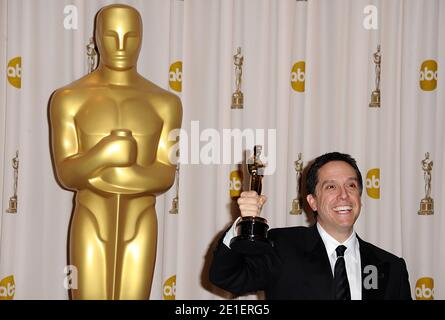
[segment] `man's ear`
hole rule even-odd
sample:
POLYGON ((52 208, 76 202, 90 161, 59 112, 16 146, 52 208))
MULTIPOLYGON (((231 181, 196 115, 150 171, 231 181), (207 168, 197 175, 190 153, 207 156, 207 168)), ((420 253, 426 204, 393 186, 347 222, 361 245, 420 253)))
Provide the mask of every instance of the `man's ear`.
POLYGON ((311 208, 314 212, 317 211, 317 202, 315 198, 312 194, 308 194, 306 198, 308 203, 309 204, 311 208))

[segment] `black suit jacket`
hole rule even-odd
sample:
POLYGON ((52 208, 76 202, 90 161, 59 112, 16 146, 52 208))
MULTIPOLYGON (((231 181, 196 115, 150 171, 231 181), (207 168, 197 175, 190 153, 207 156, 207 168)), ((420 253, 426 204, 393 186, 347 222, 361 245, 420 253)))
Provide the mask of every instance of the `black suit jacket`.
MULTIPOLYGON (((217 286, 236 295, 265 290, 266 299, 333 299, 334 295, 332 271, 324 244, 315 225, 311 227, 296 227, 273 229, 269 231, 268 236, 274 245, 270 253, 254 256, 245 256, 237 253, 230 249, 220 241, 214 253, 214 257, 210 269, 210 281, 217 286)), ((396 256, 358 238, 360 249, 362 276, 362 299, 411 299, 411 294, 406 265, 403 259, 396 256), (364 283, 374 284, 374 288, 366 289, 364 283), (376 266, 377 274, 365 266, 376 266)))

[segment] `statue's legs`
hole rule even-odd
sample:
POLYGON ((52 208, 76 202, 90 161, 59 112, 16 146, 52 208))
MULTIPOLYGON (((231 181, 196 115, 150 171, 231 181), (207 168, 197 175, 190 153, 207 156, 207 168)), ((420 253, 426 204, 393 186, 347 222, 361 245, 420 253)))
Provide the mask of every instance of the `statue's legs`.
POLYGON ((148 299, 150 292, 156 256, 157 226, 157 219, 154 207, 155 202, 154 197, 146 197, 126 199, 119 195, 115 195, 109 198, 100 197, 94 194, 80 194, 81 201, 77 201, 70 232, 69 263, 77 267, 78 271, 78 289, 70 291, 73 299, 148 299))
POLYGON ((156 257, 157 231, 157 217, 153 206, 136 215, 133 210, 129 210, 135 217, 129 217, 122 225, 124 228, 124 240, 120 245, 119 254, 120 258, 117 265, 116 284, 115 299, 149 299, 156 257))
POLYGON ((86 208, 82 206, 77 206, 74 214, 70 232, 69 264, 73 265, 77 268, 78 274, 77 290, 71 290, 71 295, 72 299, 111 299, 111 295, 107 294, 107 282, 109 283, 110 274, 107 271, 107 242, 100 238, 98 221, 94 215, 86 208))

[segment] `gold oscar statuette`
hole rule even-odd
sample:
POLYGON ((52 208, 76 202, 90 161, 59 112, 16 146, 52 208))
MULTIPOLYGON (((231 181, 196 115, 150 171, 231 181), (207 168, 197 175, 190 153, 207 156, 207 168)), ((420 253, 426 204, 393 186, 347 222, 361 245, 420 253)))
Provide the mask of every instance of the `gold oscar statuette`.
POLYGON ((170 210, 169 211, 170 214, 178 214, 179 204, 179 196, 178 198, 179 190, 179 162, 176 166, 175 183, 176 189, 175 193, 175 197, 172 200, 172 206, 170 210))
POLYGON ((434 202, 431 196, 431 188, 432 172, 433 162, 429 158, 429 151, 425 155, 425 159, 421 160, 422 168, 423 172, 424 170, 425 190, 425 197, 421 200, 420 205, 420 209, 418 212, 419 215, 434 215, 434 202))
POLYGON ((9 206, 6 212, 9 213, 13 214, 17 213, 18 201, 17 191, 18 183, 18 178, 19 158, 19 153, 20 152, 16 151, 16 155, 12 160, 12 166, 14 170, 14 193, 12 197, 10 197, 9 202, 9 206))
POLYGON ((94 41, 94 38, 90 38, 89 41, 89 42, 86 47, 87 52, 88 66, 88 73, 89 73, 93 72, 96 67, 96 62, 97 54, 94 41))
MULTIPOLYGON (((267 237, 267 232, 269 228, 267 220, 258 216, 247 216, 241 218, 236 225, 236 236, 231 240, 230 245, 231 249, 243 254, 250 254, 252 255, 264 253, 271 248, 271 244, 267 237)), ((262 187, 262 181, 264 174, 265 164, 261 162, 260 156, 262 151, 262 146, 256 145, 254 148, 253 158, 248 162, 248 169, 250 176, 250 185, 249 189, 257 192, 258 195, 261 195, 262 187)))
POLYGON ((57 179, 62 187, 75 192, 74 205, 68 236, 68 264, 76 267, 78 271, 78 289, 69 289, 71 299, 140 299, 149 299, 156 257, 157 237, 157 215, 155 209, 156 196, 165 192, 174 184, 176 166, 169 161, 169 152, 176 142, 168 139, 169 132, 180 128, 182 119, 182 106, 179 97, 159 87, 139 74, 137 70, 137 62, 141 48, 143 27, 141 16, 137 10, 127 5, 113 4, 102 8, 96 16, 95 41, 100 58, 97 68, 92 72, 53 93, 49 105, 52 158, 57 179))
POLYGON ((299 198, 299 185, 300 179, 303 169, 302 153, 298 153, 298 160, 294 162, 295 166, 296 174, 296 198, 293 199, 292 204, 292 208, 290 212, 288 213, 291 215, 298 215, 302 214, 302 207, 301 202, 299 198))
POLYGON ((234 56, 235 74, 235 83, 236 87, 235 91, 232 95, 232 104, 231 108, 234 109, 243 109, 244 100, 243 93, 241 90, 242 76, 242 71, 243 61, 244 57, 241 54, 241 47, 237 47, 237 52, 234 56))
POLYGON ((380 107, 381 105, 380 85, 381 65, 381 58, 380 45, 377 46, 377 50, 378 51, 373 54, 375 66, 375 70, 376 76, 375 81, 376 89, 372 92, 371 97, 371 101, 369 105, 369 107, 380 107))

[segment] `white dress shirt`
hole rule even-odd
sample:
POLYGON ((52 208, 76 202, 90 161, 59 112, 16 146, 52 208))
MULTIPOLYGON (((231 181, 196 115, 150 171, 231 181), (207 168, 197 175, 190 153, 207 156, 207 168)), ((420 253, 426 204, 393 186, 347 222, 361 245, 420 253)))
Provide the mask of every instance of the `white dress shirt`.
POLYGON ((238 217, 232 225, 231 227, 226 233, 223 239, 223 243, 230 249, 230 242, 232 238, 236 237, 236 225, 241 218, 241 217, 242 216, 238 217))
POLYGON ((337 258, 336 249, 339 245, 343 245, 347 247, 344 256, 348 281, 349 283, 351 294, 351 300, 362 300, 361 262, 359 244, 355 231, 353 231, 350 237, 345 242, 341 243, 339 242, 331 236, 317 223, 317 228, 324 244, 328 255, 331 267, 332 273, 334 276, 334 271, 335 263, 337 258))

